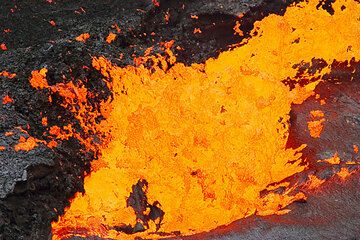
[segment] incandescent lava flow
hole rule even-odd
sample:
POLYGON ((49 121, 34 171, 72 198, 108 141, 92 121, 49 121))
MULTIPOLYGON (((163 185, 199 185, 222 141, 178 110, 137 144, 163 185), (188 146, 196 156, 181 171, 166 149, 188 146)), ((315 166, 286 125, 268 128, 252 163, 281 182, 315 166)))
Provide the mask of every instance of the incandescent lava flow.
MULTIPOLYGON (((293 104, 300 104, 310 96, 318 83, 323 81, 322 76, 330 72, 333 61, 359 61, 360 53, 360 4, 353 0, 339 0, 332 3, 333 15, 318 6, 319 1, 311 0, 289 6, 283 16, 271 15, 256 23, 251 38, 245 40, 231 51, 224 52, 216 59, 209 59, 203 64, 194 64, 190 66, 175 62, 175 58, 168 49, 167 56, 149 56, 137 60, 137 66, 117 67, 103 57, 93 57, 93 67, 100 71, 113 92, 112 100, 104 103, 101 113, 104 119, 95 126, 82 126, 103 133, 99 159, 93 162, 92 171, 85 179, 85 193, 76 195, 71 204, 59 221, 53 223, 53 239, 62 239, 72 236, 95 236, 118 239, 141 237, 159 238, 163 236, 186 235, 207 231, 251 215, 287 214, 286 206, 295 201, 305 199, 305 195, 296 189, 305 186, 316 188, 323 182, 311 175, 307 183, 282 181, 306 170, 310 167, 300 152, 306 147, 306 143, 297 149, 286 148, 289 131, 289 113, 293 104), (310 63, 315 59, 322 59, 326 66, 316 71, 307 71, 297 78, 299 64, 310 63), (270 191, 279 186, 285 188, 283 192, 270 191), (292 87, 283 83, 292 80, 292 87), (268 189, 267 194, 260 194, 268 189)), ((322 131, 323 113, 314 109, 309 127, 313 137, 319 137, 322 131)), ((325 160, 331 164, 339 164, 338 158, 325 160)), ((51 86, 51 91, 62 91, 61 86, 51 86)))

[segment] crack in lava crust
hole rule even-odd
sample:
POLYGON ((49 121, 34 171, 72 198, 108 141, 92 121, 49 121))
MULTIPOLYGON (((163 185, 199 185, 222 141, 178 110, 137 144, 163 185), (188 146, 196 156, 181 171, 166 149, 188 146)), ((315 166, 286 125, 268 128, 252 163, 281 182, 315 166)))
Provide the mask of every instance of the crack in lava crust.
POLYGON ((341 61, 359 59, 360 49, 358 19, 360 8, 358 2, 341 0, 333 3, 334 15, 316 8, 318 1, 312 0, 288 8, 284 16, 272 15, 255 24, 254 36, 243 46, 221 54, 217 59, 210 59, 204 64, 194 64, 188 67, 178 62, 169 69, 164 57, 149 57, 156 63, 149 69, 143 65, 122 68, 115 66, 103 57, 94 58, 93 65, 108 79, 112 80, 113 99, 109 111, 103 114, 107 119, 101 122, 102 128, 110 132, 110 138, 104 140, 100 160, 93 162, 93 171, 85 179, 85 194, 79 194, 74 198, 70 207, 57 223, 53 223, 53 232, 55 240, 74 235, 119 238, 135 238, 115 229, 127 226, 137 236, 148 237, 160 225, 160 232, 186 235, 206 231, 252 214, 266 215, 287 213, 284 207, 297 200, 306 198, 302 193, 291 193, 296 186, 282 183, 286 190, 281 193, 272 192, 265 196, 260 194, 264 189, 272 190, 268 186, 305 170, 307 165, 302 164, 301 151, 305 145, 297 149, 286 149, 291 104, 300 104, 311 95, 324 74, 330 71, 328 66, 311 75, 319 77, 318 81, 301 86, 296 84, 292 90, 281 81, 296 76, 297 70, 293 66, 303 61, 310 62, 313 58, 322 59, 330 66, 334 60, 341 61), (148 187, 140 192, 146 196, 147 202, 138 204, 141 210, 129 206, 128 199, 138 181, 146 180, 148 187), (156 218, 149 221, 138 215, 151 216, 151 206, 155 206, 165 213, 162 223, 156 218))

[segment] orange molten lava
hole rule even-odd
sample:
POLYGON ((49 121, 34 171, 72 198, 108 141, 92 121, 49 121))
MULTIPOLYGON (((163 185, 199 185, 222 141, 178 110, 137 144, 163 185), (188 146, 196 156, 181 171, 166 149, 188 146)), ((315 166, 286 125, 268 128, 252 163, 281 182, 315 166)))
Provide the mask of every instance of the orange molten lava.
POLYGON ((0 77, 3 76, 8 78, 11 79, 17 76, 16 75, 15 73, 10 73, 6 71, 1 71, 0 73, 0 77))
POLYGON ((84 43, 90 38, 90 34, 88 33, 84 33, 82 34, 81 34, 74 39, 77 41, 84 42, 84 43))
POLYGON ((8 49, 5 43, 1 43, 0 45, 0 49, 4 51, 8 50, 8 49))
POLYGON ((21 136, 19 140, 19 143, 14 147, 15 151, 21 151, 19 150, 25 151, 29 151, 33 149, 38 145, 36 139, 32 137, 27 138, 27 139, 21 136))
POLYGON ((116 39, 117 35, 115 33, 111 32, 110 32, 108 36, 106 38, 106 42, 110 44, 111 43, 116 39))
POLYGON ((8 95, 4 96, 2 100, 2 104, 4 104, 13 103, 13 99, 8 95))
MULTIPOLYGON (((301 165, 301 151, 305 145, 298 149, 287 149, 289 112, 293 103, 299 104, 312 95, 316 85, 321 80, 321 76, 329 71, 328 67, 316 73, 320 80, 302 87, 298 85, 292 90, 281 81, 298 73, 292 65, 311 61, 313 58, 323 59, 330 65, 334 59, 344 61, 355 57, 358 61, 360 56, 360 30, 358 17, 360 15, 360 5, 354 1, 338 0, 333 5, 336 14, 332 15, 321 9, 317 10, 318 1, 312 0, 288 8, 284 16, 271 15, 254 24, 258 35, 246 40, 246 44, 231 51, 224 52, 217 59, 210 59, 204 64, 194 64, 188 67, 177 62, 169 70, 163 58, 158 58, 158 63, 151 70, 141 65, 122 68, 113 65, 104 58, 94 58, 92 65, 101 72, 106 79, 111 79, 114 97, 110 105, 110 111, 103 111, 107 119, 101 122, 101 131, 110 133, 102 146, 100 160, 94 161, 92 173, 85 178, 85 194, 77 194, 65 215, 53 224, 54 239, 64 239, 68 235, 90 236, 91 235, 116 239, 134 238, 136 236, 159 238, 155 222, 150 221, 148 231, 130 236, 116 230, 116 227, 128 225, 134 227, 136 223, 144 224, 127 202, 133 187, 141 178, 148 182, 148 187, 144 188, 150 205, 158 201, 165 214, 159 231, 170 234, 180 232, 182 236, 209 230, 255 213, 259 215, 282 214, 287 212, 284 208, 294 201, 306 197, 300 193, 292 195, 289 183, 282 183, 286 189, 283 194, 269 193, 266 196, 259 195, 262 190, 271 190, 270 185, 305 170, 307 166, 301 165)), ((309 188, 315 188, 324 181, 310 175, 309 188)), ((350 174, 344 170, 338 175, 344 177, 350 174)), ((313 117, 319 117, 320 112, 314 112, 313 117)), ((60 129, 53 129, 55 135, 60 129)))
POLYGON ((36 70, 32 71, 32 75, 30 79, 30 82, 31 86, 37 89, 41 89, 46 88, 49 86, 47 81, 46 78, 47 69, 45 68, 40 69, 42 70, 36 70))
POLYGON ((359 153, 359 147, 357 145, 353 145, 353 149, 356 154, 359 153))
POLYGON ((324 127, 323 124, 325 121, 324 114, 323 112, 319 110, 315 110, 310 112, 311 117, 311 121, 308 122, 308 128, 310 132, 310 135, 314 138, 319 138, 322 132, 324 127))

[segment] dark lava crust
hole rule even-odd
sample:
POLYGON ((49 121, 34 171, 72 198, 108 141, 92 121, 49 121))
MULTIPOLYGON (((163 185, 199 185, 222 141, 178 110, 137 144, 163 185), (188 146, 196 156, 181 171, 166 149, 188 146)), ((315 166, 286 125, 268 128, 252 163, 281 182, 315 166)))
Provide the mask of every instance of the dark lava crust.
MULTIPOLYGON (((14 104, 0 105, 0 145, 7 147, 5 151, 0 151, 0 239, 12 240, 25 239, 51 239, 51 222, 64 212, 64 208, 69 205, 69 200, 77 191, 83 191, 83 176, 90 168, 90 163, 95 153, 85 151, 83 146, 75 139, 64 141, 57 147, 52 150, 42 145, 28 152, 16 152, 10 148, 17 143, 20 136, 28 136, 15 127, 22 127, 32 136, 42 140, 47 140, 43 133, 46 129, 41 123, 41 117, 47 116, 50 125, 64 125, 70 123, 78 125, 73 115, 59 105, 61 99, 54 98, 52 105, 48 102, 46 90, 37 91, 30 87, 28 80, 32 70, 44 67, 48 69, 48 80, 50 85, 66 81, 62 78, 63 74, 69 79, 87 79, 86 86, 91 92, 97 93, 97 97, 93 100, 95 108, 100 100, 105 99, 111 94, 102 81, 100 75, 91 68, 82 68, 91 65, 91 57, 103 55, 119 65, 133 64, 133 56, 142 55, 145 49, 160 42, 175 40, 174 50, 179 60, 187 64, 194 62, 201 62, 210 57, 215 57, 222 50, 228 49, 229 45, 240 42, 242 38, 247 37, 255 21, 259 20, 271 13, 283 14, 287 5, 298 1, 292 0, 273 1, 269 0, 176 0, 160 1, 160 7, 154 7, 152 0, 73 0, 69 1, 55 0, 49 1, 7 0, 0 3, 0 44, 4 42, 9 50, 0 52, 0 71, 5 70, 16 73, 16 78, 10 79, 0 76, 0 98, 8 95, 14 99, 14 104), (106 44, 105 39, 110 31, 116 32, 111 26, 115 23, 121 28, 121 32, 112 44, 106 44), (75 41, 75 37, 86 32, 90 33, 91 37, 85 44, 75 41), (240 21, 243 37, 235 36, 233 29, 236 21, 240 21), (201 27, 203 33, 199 35, 193 34, 193 29, 201 27), (14 131, 14 135, 10 137, 3 135, 9 131, 14 131), (171 14, 168 23, 164 18, 166 13, 171 14), (199 15, 199 20, 191 19, 191 15, 199 15), (6 29, 12 29, 8 34, 2 31, 6 29), (181 46, 183 50, 176 50, 175 46, 181 46), (57 26, 51 26, 50 21, 54 21, 57 26), (237 18, 241 14, 245 15, 241 18, 237 18)), ((329 195, 315 197, 311 201, 315 202, 315 209, 310 205, 292 206, 302 213, 289 214, 284 220, 273 217, 251 219, 235 223, 228 227, 218 229, 208 234, 190 237, 194 239, 332 239, 357 239, 360 235, 355 228, 360 229, 359 218, 354 212, 360 212, 359 198, 356 189, 359 183, 354 176, 348 184, 352 190, 347 191, 340 185, 331 186, 338 201, 347 204, 344 209, 346 214, 340 214, 342 206, 338 204, 332 205, 329 195), (307 227, 307 221, 299 221, 299 216, 306 218, 315 210, 319 212, 322 231, 317 236, 316 219, 313 227, 307 227), (321 202, 327 207, 324 213, 331 214, 330 208, 340 209, 334 213, 341 215, 336 221, 343 223, 338 225, 332 223, 331 217, 321 215, 321 202)), ((344 96, 335 104, 326 106, 329 112, 351 102, 350 116, 346 115, 334 120, 335 126, 350 120, 348 132, 340 136, 360 142, 355 132, 359 132, 360 118, 359 106, 360 98, 350 89, 359 88, 359 76, 347 91, 336 87, 332 93, 344 96)), ((292 123, 294 127, 304 123, 301 119, 308 112, 296 107, 292 115, 292 123)), ((327 154, 316 148, 319 142, 315 142, 308 155, 327 154)), ((331 12, 331 1, 320 1, 319 7, 331 12)), ((323 136, 338 142, 342 141, 334 131, 323 136)), ((329 81, 318 87, 319 92, 332 86, 329 81)), ((306 104, 315 104, 315 99, 309 99, 306 104)), ((295 146, 299 143, 294 141, 290 143, 295 146)), ((344 154, 350 151, 347 145, 344 154)), ((335 130, 342 131, 341 126, 335 130)), ((303 142, 300 135, 298 141, 303 142)))

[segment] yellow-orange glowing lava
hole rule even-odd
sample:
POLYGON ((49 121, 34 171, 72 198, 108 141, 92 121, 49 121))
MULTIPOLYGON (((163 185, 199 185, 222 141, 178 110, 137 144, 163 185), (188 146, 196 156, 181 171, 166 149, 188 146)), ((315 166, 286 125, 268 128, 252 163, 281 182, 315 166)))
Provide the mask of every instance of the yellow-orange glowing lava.
MULTIPOLYGON (((101 123, 104 130, 112 132, 101 150, 101 159, 93 163, 93 172, 85 178, 85 195, 77 194, 65 215, 53 225, 54 240, 70 235, 93 235, 118 239, 146 236, 155 231, 155 224, 150 223, 150 230, 130 236, 116 231, 111 227, 137 223, 133 208, 127 206, 126 201, 139 179, 145 179, 149 184, 147 194, 150 204, 157 200, 165 213, 160 231, 169 233, 179 231, 185 235, 206 231, 254 213, 261 215, 281 213, 284 207, 300 198, 304 198, 303 194, 290 195, 290 189, 281 195, 271 194, 261 198, 260 192, 275 183, 304 170, 307 166, 300 166, 301 152, 305 145, 298 149, 286 149, 289 113, 293 103, 300 103, 313 94, 313 90, 319 81, 302 87, 297 85, 292 91, 280 81, 295 76, 297 72, 292 66, 303 61, 310 62, 314 58, 324 59, 329 64, 335 59, 339 61, 349 60, 354 57, 359 60, 360 52, 359 29, 360 4, 350 0, 338 0, 333 5, 336 14, 331 15, 323 9, 316 10, 317 1, 311 0, 288 8, 284 16, 271 15, 256 23, 257 35, 247 40, 247 44, 222 54, 216 59, 210 59, 204 64, 194 64, 188 67, 178 62, 167 70, 163 58, 161 66, 154 66, 151 71, 143 66, 121 68, 113 65, 102 57, 93 59, 93 66, 102 72, 105 78, 112 79, 114 98, 106 119, 101 123)), ((328 67, 317 73, 319 77, 328 72, 328 67)), ((309 186, 313 188, 321 183, 309 186)))
POLYGON ((311 111, 310 113, 311 117, 311 121, 308 122, 308 127, 310 134, 313 138, 319 138, 322 132, 324 127, 323 124, 325 122, 324 113, 321 111, 319 110, 315 110, 317 111, 311 111))
POLYGON ((32 137, 27 138, 21 137, 20 136, 19 143, 14 147, 15 151, 19 151, 21 150, 25 151, 29 151, 33 149, 38 145, 36 139, 32 137))
POLYGON ((90 38, 90 34, 88 33, 84 33, 82 34, 81 34, 74 39, 77 41, 86 43, 85 42, 90 38))

